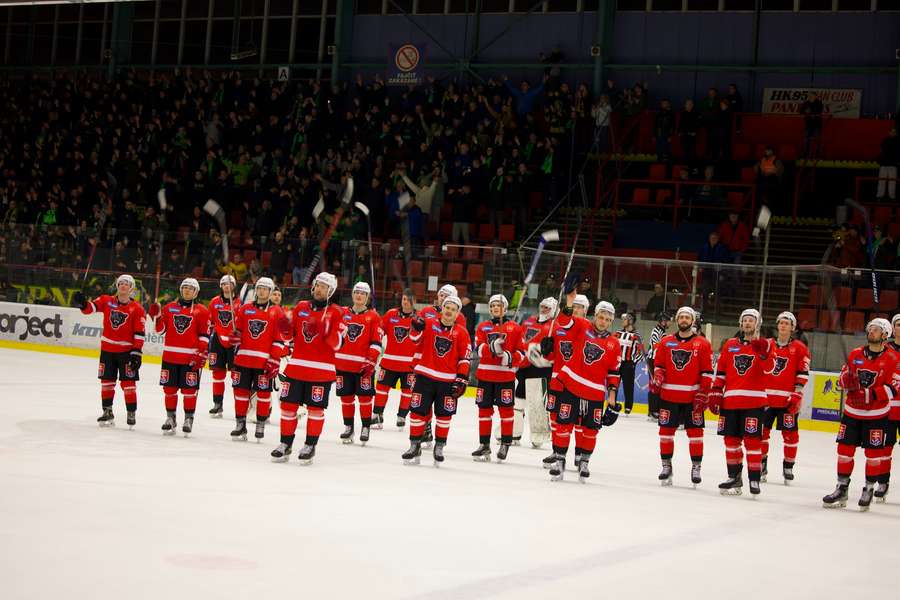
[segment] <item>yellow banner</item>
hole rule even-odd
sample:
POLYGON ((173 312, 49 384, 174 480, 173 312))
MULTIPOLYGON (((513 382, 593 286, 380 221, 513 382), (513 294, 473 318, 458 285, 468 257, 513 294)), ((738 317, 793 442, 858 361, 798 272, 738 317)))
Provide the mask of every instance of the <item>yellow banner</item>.
POLYGON ((840 419, 841 399, 841 394, 838 388, 838 374, 812 373, 812 383, 813 387, 812 414, 813 419, 836 421, 840 419))

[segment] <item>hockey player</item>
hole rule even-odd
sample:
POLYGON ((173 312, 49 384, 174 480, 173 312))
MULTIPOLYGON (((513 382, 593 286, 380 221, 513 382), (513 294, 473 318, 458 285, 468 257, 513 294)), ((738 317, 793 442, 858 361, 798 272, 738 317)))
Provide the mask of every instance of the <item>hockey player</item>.
MULTIPOLYGON (((449 297, 458 297, 458 292, 456 287, 451 284, 446 284, 439 289, 434 304, 421 310, 419 314, 423 319, 440 319, 443 313, 443 304, 445 299, 449 297)), ((466 318, 460 311, 456 318, 456 323, 466 327, 466 318)))
POLYGON ((862 447, 866 456, 865 485, 858 503, 861 510, 868 510, 874 495, 876 485, 889 467, 888 458, 892 449, 887 444, 890 408, 900 389, 900 377, 897 354, 888 348, 886 343, 891 333, 891 325, 885 318, 875 318, 866 325, 867 344, 851 351, 839 377, 839 385, 846 393, 837 441, 837 485, 834 491, 823 498, 823 505, 827 508, 842 507, 846 506, 856 447, 862 447))
MULTIPOLYGON (((655 353, 659 342, 665 336, 668 329, 671 316, 669 312, 660 312, 655 316, 657 324, 650 333, 649 344, 647 355, 647 372, 652 376, 655 370, 655 353)), ((658 412, 660 399, 659 395, 650 391, 648 394, 648 420, 654 421, 658 421, 658 412)))
POLYGON ((368 307, 371 290, 367 282, 359 282, 354 285, 352 292, 353 305, 345 310, 343 320, 346 327, 346 334, 340 351, 335 353, 336 383, 336 393, 341 399, 345 429, 340 438, 344 444, 353 444, 355 412, 355 400, 359 401, 361 421, 360 442, 364 444, 369 440, 375 391, 374 380, 375 366, 381 351, 381 341, 383 336, 379 316, 375 310, 368 307))
POLYGON ((457 409, 458 399, 466 390, 470 365, 470 337, 465 327, 457 319, 463 304, 457 296, 449 296, 443 300, 443 311, 439 319, 425 319, 420 316, 415 317, 411 324, 411 337, 421 356, 414 368, 415 378, 411 401, 410 448, 401 456, 406 464, 419 464, 426 423, 430 421, 433 412, 436 418, 434 455, 435 467, 444 461, 443 450, 446 444, 451 420, 457 409))
POLYGON ((762 324, 759 312, 754 309, 745 309, 739 317, 740 329, 737 336, 729 339, 724 343, 717 362, 714 386, 708 397, 709 410, 718 417, 718 434, 724 436, 728 479, 718 486, 722 495, 739 495, 742 491, 743 453, 741 443, 746 448, 750 493, 757 496, 760 492, 761 466, 761 439, 767 399, 767 384, 775 363, 773 345, 770 341, 759 337, 759 331, 762 324))
MULTIPOLYGON (((900 437, 900 389, 897 389, 898 394, 891 401, 891 407, 889 413, 888 433, 886 437, 886 448, 890 449, 886 458, 886 465, 882 465, 882 473, 879 477, 879 481, 876 487, 874 495, 877 502, 885 502, 888 493, 892 464, 892 455, 893 447, 900 437)), ((893 334, 893 340, 887 343, 888 347, 896 353, 900 362, 900 314, 896 314, 892 318, 891 322, 893 334)))
POLYGON ((632 413, 634 397, 635 365, 643 359, 645 353, 641 336, 635 329, 636 317, 633 313, 622 313, 622 329, 614 333, 621 346, 621 357, 620 372, 621 388, 624 393, 624 412, 626 416, 632 413))
POLYGON ((209 412, 211 418, 222 418, 226 371, 232 368, 234 364, 234 349, 225 347, 221 340, 232 336, 234 332, 234 318, 238 305, 234 294, 236 283, 233 276, 226 274, 220 279, 219 286, 222 293, 211 300, 208 307, 210 322, 210 337, 208 363, 212 374, 212 383, 213 405, 209 412))
POLYGON ((411 290, 405 289, 401 298, 401 305, 386 312, 381 321, 381 328, 384 334, 384 353, 381 358, 376 390, 372 429, 381 429, 383 425, 383 414, 390 390, 400 381, 401 396, 396 419, 396 426, 402 429, 406 424, 413 380, 413 357, 417 348, 410 338, 411 321, 415 314, 415 297, 411 290))
POLYGON ((516 367, 524 357, 520 349, 520 327, 511 319, 506 316, 509 301, 501 293, 490 297, 488 305, 491 319, 477 326, 475 346, 480 360, 475 374, 479 383, 476 393, 476 404, 478 408, 479 432, 479 446, 472 454, 474 461, 489 461, 491 456, 490 441, 492 418, 495 405, 499 414, 501 433, 501 442, 497 454, 497 460, 501 462, 506 460, 513 437, 514 397, 516 367))
POLYGON ((579 318, 587 318, 587 313, 589 309, 590 303, 587 297, 581 294, 577 294, 572 304, 572 316, 579 318))
POLYGON ((285 335, 289 329, 289 323, 281 308, 271 303, 271 293, 275 287, 274 282, 269 277, 260 277, 255 284, 254 302, 242 305, 235 313, 235 330, 234 335, 221 338, 224 347, 235 347, 235 363, 231 373, 235 405, 236 426, 230 435, 234 441, 247 439, 246 422, 251 393, 256 395, 256 421, 255 438, 259 441, 264 438, 265 425, 270 413, 270 401, 274 378, 278 375, 280 360, 285 351, 285 335))
POLYGON ((136 423, 136 409, 137 403, 136 386, 142 361, 142 349, 145 337, 145 312, 142 306, 132 298, 135 287, 135 280, 131 275, 123 274, 116 279, 116 295, 103 295, 90 301, 80 290, 73 295, 73 301, 85 315, 100 311, 103 315, 103 328, 98 373, 101 384, 102 415, 96 420, 101 427, 115 426, 114 416, 112 408, 117 377, 124 396, 127 414, 127 425, 132 429, 136 423))
POLYGON ((701 465, 703 456, 704 414, 708 392, 713 383, 712 352, 710 343, 692 331, 696 313, 691 307, 685 306, 678 309, 675 315, 677 331, 662 338, 656 348, 654 362, 655 368, 651 376, 650 392, 659 395, 658 417, 662 470, 658 478, 663 486, 672 485, 672 462, 675 434, 679 426, 683 425, 689 441, 689 451, 692 463, 691 480, 695 487, 701 482, 701 465))
POLYGON ((348 329, 343 320, 344 310, 336 304, 328 302, 337 288, 337 278, 330 273, 322 272, 315 277, 312 286, 312 300, 299 302, 294 308, 291 321, 294 345, 292 355, 288 360, 281 391, 281 442, 271 454, 274 462, 286 462, 291 452, 297 426, 297 415, 300 405, 307 405, 308 412, 305 443, 296 456, 302 464, 310 464, 314 458, 318 441, 324 426, 325 413, 328 403, 330 389, 336 378, 335 352, 341 350, 348 329))
POLYGON ((524 428, 524 416, 528 416, 531 445, 535 448, 540 448, 544 442, 548 441, 550 432, 548 414, 544 404, 550 378, 552 374, 552 362, 548 361, 540 352, 540 341, 549 334, 551 323, 557 312, 557 300, 549 296, 541 301, 538 314, 528 317, 521 326, 519 351, 525 356, 520 363, 516 376, 513 441, 514 445, 520 439, 524 428))
POLYGON ((596 444, 597 433, 602 426, 610 426, 616 421, 621 406, 616 401, 620 361, 619 342, 608 332, 615 315, 615 309, 608 301, 597 302, 593 320, 571 316, 575 293, 567 295, 567 307, 561 311, 552 336, 565 338, 560 345, 560 353, 571 357, 559 371, 559 378, 564 390, 558 395, 557 421, 553 437, 553 448, 556 459, 550 470, 551 481, 562 481, 565 468, 565 458, 574 424, 582 426, 574 432, 576 447, 581 453, 577 459, 580 481, 586 482, 590 475, 589 461, 596 444))
POLYGON ((797 326, 796 317, 790 312, 784 311, 776 319, 777 336, 774 341, 774 368, 770 375, 766 390, 768 405, 765 415, 762 443, 762 468, 761 481, 765 482, 767 478, 767 464, 770 434, 774 424, 782 432, 783 444, 783 477, 786 485, 794 479, 793 468, 795 463, 799 439, 798 419, 802 401, 803 390, 809 380, 810 357, 808 348, 801 342, 791 337, 797 326))
POLYGON ((156 332, 165 335, 159 385, 163 387, 167 417, 162 427, 163 435, 174 435, 177 424, 176 414, 179 388, 182 395, 184 418, 182 430, 186 438, 191 434, 202 370, 207 361, 209 340, 209 310, 196 300, 201 287, 195 278, 185 278, 180 285, 180 299, 169 303, 162 307, 157 302, 150 306, 149 316, 154 319, 156 332))

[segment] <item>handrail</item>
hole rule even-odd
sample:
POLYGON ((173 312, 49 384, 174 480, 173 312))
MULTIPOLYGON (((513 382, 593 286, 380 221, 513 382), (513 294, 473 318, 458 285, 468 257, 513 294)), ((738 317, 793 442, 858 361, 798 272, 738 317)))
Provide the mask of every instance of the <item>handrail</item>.
MULTIPOLYGON (((854 200, 859 204, 863 204, 869 206, 877 206, 878 203, 866 202, 860 201, 861 187, 861 183, 864 181, 871 181, 875 182, 882 181, 893 181, 900 184, 900 177, 861 176, 856 176, 854 184, 854 200)), ((894 205, 893 201, 890 205, 894 205)))

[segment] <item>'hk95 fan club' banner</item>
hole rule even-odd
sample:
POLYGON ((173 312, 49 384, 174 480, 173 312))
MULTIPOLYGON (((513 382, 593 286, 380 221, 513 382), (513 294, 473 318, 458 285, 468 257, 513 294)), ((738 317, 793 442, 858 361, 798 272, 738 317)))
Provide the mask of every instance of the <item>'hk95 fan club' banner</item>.
POLYGON ((389 45, 388 70, 386 81, 388 85, 398 86, 419 85, 423 83, 425 78, 424 69, 424 58, 425 46, 418 44, 405 43, 405 44, 389 45))
POLYGON ((859 118, 860 114, 862 90, 856 89, 801 88, 764 88, 762 107, 762 113, 779 114, 801 114, 801 107, 809 98, 811 93, 815 92, 823 105, 825 114, 838 118, 859 118))

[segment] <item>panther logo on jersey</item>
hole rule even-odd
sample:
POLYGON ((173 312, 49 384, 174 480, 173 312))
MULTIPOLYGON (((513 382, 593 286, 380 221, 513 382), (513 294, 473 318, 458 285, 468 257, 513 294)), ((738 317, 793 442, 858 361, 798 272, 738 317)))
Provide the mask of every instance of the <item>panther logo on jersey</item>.
POLYGON ((233 318, 233 313, 229 310, 227 311, 223 310, 219 310, 217 316, 219 323, 222 327, 228 327, 231 325, 233 318))
POLYGON ((776 376, 780 375, 786 367, 788 363, 788 359, 785 357, 775 357, 775 367, 774 365, 773 375, 776 376))
POLYGON ((191 324, 193 319, 192 315, 177 314, 173 316, 173 324, 175 329, 178 334, 183 334, 187 331, 191 324))
POLYGON ((677 349, 671 351, 672 360, 677 370, 682 371, 689 363, 693 352, 682 349, 677 349))
POLYGON ((109 314, 110 323, 113 329, 117 329, 123 325, 127 320, 128 316, 127 313, 122 312, 113 310, 109 314))
POLYGON ((247 322, 248 329, 252 339, 258 339, 266 329, 268 324, 267 320, 252 319, 247 322))
POLYGON ((605 350, 599 346, 595 344, 587 342, 584 346, 583 352, 584 360, 587 365, 591 365, 602 358, 605 353, 605 350))
POLYGON ((302 322, 302 332, 304 339, 307 343, 311 343, 316 336, 318 331, 312 331, 309 320, 302 322))
POLYGON ((745 355, 741 354, 734 356, 734 364, 736 371, 737 369, 738 374, 742 376, 746 374, 752 365, 754 360, 754 355, 745 355))
POLYGON ((560 341, 559 346, 560 352, 566 362, 570 360, 573 354, 573 343, 570 341, 560 341))
POLYGON ((874 383, 877 374, 876 372, 864 369, 858 369, 856 371, 861 387, 866 388, 870 388, 874 383))
POLYGON ((449 352, 452 347, 452 343, 450 339, 443 337, 438 336, 434 338, 434 346, 438 357, 443 357, 449 352))
POLYGON ((527 328, 525 333, 524 340, 527 343, 540 333, 540 329, 531 327, 527 328))
POLYGON ((364 326, 360 324, 354 323, 348 324, 347 332, 347 336, 350 342, 355 342, 364 331, 364 326))
POLYGON ((400 343, 404 342, 409 336, 409 327, 395 326, 393 330, 394 332, 394 336, 397 342, 400 343))

